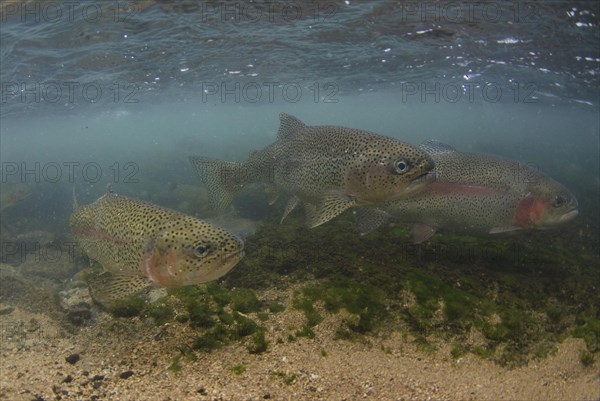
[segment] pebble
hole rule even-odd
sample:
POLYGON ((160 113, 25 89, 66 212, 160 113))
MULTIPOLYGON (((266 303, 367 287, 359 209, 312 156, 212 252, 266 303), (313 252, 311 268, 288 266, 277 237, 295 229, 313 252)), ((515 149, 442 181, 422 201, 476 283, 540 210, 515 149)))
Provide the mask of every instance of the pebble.
POLYGON ((104 380, 105 376, 103 375, 95 375, 92 377, 92 381, 99 381, 104 380))
POLYGON ((91 311, 89 305, 85 304, 86 305, 77 305, 68 310, 67 317, 68 321, 76 325, 80 325, 84 324, 88 320, 92 318, 91 311))
POLYGON ((131 370, 128 370, 121 373, 120 373, 119 377, 122 379, 127 379, 133 375, 135 373, 131 370))
POLYGON ((74 378, 70 375, 67 375, 63 380, 62 382, 65 383, 70 383, 73 379, 74 378))
POLYGON ((80 358, 79 354, 75 354, 77 353, 73 354, 72 354, 65 358, 66 361, 71 364, 74 364, 80 360, 80 358))

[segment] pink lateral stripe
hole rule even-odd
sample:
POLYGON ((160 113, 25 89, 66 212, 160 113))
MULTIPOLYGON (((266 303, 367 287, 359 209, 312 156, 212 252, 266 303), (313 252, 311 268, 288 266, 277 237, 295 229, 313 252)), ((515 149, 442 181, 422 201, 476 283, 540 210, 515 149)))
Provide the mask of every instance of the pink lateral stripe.
POLYGON ((93 227, 79 228, 73 230, 73 234, 76 236, 88 237, 97 240, 105 241, 114 244, 129 244, 132 242, 127 240, 119 238, 110 234, 104 230, 98 227, 92 226, 93 227))

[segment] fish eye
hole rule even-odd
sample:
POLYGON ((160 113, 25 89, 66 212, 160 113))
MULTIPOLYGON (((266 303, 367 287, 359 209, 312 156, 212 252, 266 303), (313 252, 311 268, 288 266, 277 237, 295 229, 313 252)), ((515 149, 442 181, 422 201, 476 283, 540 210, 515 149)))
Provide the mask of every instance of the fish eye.
POLYGON ((198 257, 202 257, 206 256, 210 249, 210 246, 201 244, 198 244, 194 249, 194 254, 198 257))
POLYGON ((408 162, 407 162, 403 159, 398 159, 400 160, 396 160, 393 164, 394 171, 398 174, 403 174, 407 172, 410 168, 410 166, 408 162))
POLYGON ((558 195, 556 196, 555 196, 552 202, 552 206, 556 208, 563 206, 566 201, 565 198, 559 195, 558 195))

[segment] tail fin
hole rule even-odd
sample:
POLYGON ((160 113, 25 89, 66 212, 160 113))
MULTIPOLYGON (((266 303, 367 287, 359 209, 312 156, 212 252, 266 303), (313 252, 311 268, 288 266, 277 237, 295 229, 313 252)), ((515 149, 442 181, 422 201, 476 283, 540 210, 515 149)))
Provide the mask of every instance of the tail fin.
POLYGON ((236 194, 246 183, 243 176, 243 172, 241 163, 229 162, 207 158, 199 156, 190 156, 190 160, 201 180, 206 186, 208 191, 211 207, 218 210, 226 209, 232 202, 236 194))

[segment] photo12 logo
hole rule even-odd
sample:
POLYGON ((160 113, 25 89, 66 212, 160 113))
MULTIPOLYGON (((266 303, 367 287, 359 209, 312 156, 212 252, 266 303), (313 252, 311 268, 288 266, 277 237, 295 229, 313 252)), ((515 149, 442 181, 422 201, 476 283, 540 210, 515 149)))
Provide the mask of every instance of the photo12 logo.
POLYGON ((139 84, 128 82, 114 82, 107 85, 96 82, 88 82, 86 83, 74 81, 54 82, 38 82, 10 81, 1 83, 1 103, 58 103, 65 104, 98 103, 102 101, 117 103, 139 103, 138 97, 140 89, 139 84))
POLYGON ((29 258, 35 262, 43 262, 51 264, 66 263, 73 263, 79 257, 83 256, 82 250, 77 246, 76 242, 57 241, 47 244, 42 244, 38 242, 2 241, 0 244, 0 263, 16 263, 20 264, 25 262, 29 258))
POLYGON ((337 96, 339 92, 339 88, 337 84, 333 82, 329 82, 321 83, 317 82, 307 85, 303 85, 293 82, 286 83, 278 82, 226 82, 204 81, 201 84, 202 102, 241 103, 277 103, 281 102, 290 103, 299 103, 303 98, 318 103, 338 103, 339 99, 337 96))
POLYGON ((402 82, 400 86, 401 101, 405 103, 410 101, 414 101, 424 103, 456 103, 462 101, 473 103, 477 102, 496 103, 503 101, 507 101, 517 103, 538 103, 540 99, 536 96, 537 86, 534 82, 523 83, 517 82, 512 82, 508 85, 492 82, 478 82, 474 81, 458 82, 402 82))
POLYGON ((254 23, 262 22, 275 23, 287 23, 307 19, 314 23, 326 21, 331 19, 339 12, 338 5, 334 2, 281 2, 277 1, 255 2, 232 2, 219 1, 215 2, 200 2, 200 14, 202 22, 254 23))
POLYGON ((466 24, 481 23, 533 23, 557 13, 548 2, 520 1, 503 2, 495 1, 471 1, 467 2, 451 1, 403 1, 397 3, 399 17, 398 22, 403 23, 417 22, 466 24))
POLYGON ((117 161, 103 168, 101 164, 93 161, 82 162, 76 161, 68 161, 60 162, 52 161, 43 163, 38 161, 30 162, 23 161, 19 162, 13 161, 5 161, 0 164, 0 183, 14 182, 17 181, 23 183, 55 183, 63 181, 70 183, 82 181, 86 183, 98 183, 102 178, 107 178, 114 183, 138 183, 139 179, 136 177, 140 170, 138 164, 130 161, 123 163, 117 161))
POLYGON ((109 21, 118 23, 132 21, 134 16, 138 14, 144 6, 145 1, 77 1, 73 0, 57 1, 37 1, 3 0, 0 9, 0 22, 5 23, 11 22, 28 23, 48 23, 52 24, 81 22, 88 23, 95 23, 109 21))
MULTIPOLYGON (((101 21, 124 22, 130 22, 142 12, 154 4, 146 0, 132 1, 113 0, 109 1, 77 1, 73 0, 59 1, 30 1, 4 0, 0 12, 0 20, 4 22, 39 23, 43 22, 47 23, 74 22, 97 23, 101 21)), ((184 2, 179 6, 189 14, 197 16, 201 22, 246 23, 256 23, 260 22, 275 23, 293 22, 304 19, 308 19, 313 23, 325 21, 334 17, 338 12, 338 6, 336 2, 284 2, 275 1, 257 2, 235 1, 218 1, 202 2, 184 2)))

